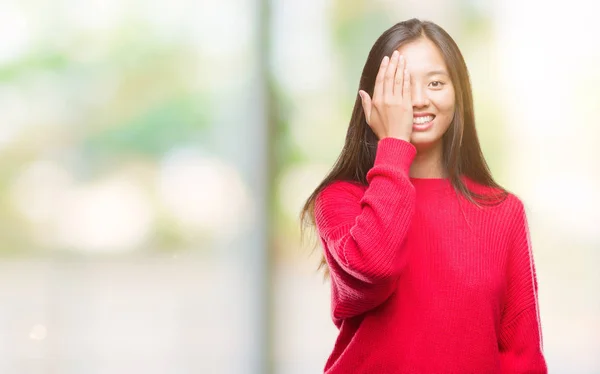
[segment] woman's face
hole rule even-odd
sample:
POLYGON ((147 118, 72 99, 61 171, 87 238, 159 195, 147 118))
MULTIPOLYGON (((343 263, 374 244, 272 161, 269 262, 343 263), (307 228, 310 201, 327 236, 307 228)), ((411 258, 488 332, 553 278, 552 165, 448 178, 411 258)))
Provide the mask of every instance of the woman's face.
POLYGON ((410 142, 418 148, 429 148, 441 141, 442 137, 449 127, 454 116, 455 102, 455 92, 443 56, 434 43, 425 37, 401 46, 398 50, 405 58, 411 79, 411 93, 413 109, 413 130, 410 142))

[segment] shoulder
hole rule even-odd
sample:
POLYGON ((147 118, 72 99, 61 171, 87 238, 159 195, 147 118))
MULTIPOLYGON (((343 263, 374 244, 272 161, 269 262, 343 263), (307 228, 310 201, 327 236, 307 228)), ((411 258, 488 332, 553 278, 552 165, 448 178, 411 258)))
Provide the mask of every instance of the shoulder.
POLYGON ((464 181, 467 188, 472 192, 481 195, 493 197, 498 197, 498 201, 493 200, 495 203, 485 207, 484 209, 489 212, 492 216, 496 217, 502 221, 507 226, 512 227, 521 225, 525 219, 525 215, 526 207, 524 202, 518 195, 503 188, 487 186, 479 183, 467 177, 464 177, 464 181))
POLYGON ((483 195, 497 195, 501 194, 505 191, 501 188, 493 187, 482 184, 466 176, 462 176, 462 179, 466 187, 472 192, 483 195))
POLYGON ((520 236, 525 233, 527 236, 529 231, 527 218, 526 209, 524 202, 516 195, 511 193, 507 198, 507 210, 506 214, 507 216, 507 220, 510 226, 510 231, 512 236, 520 236))
POLYGON ((480 195, 491 196, 497 196, 502 197, 498 205, 503 210, 518 212, 524 210, 524 203, 518 196, 502 187, 495 187, 484 185, 464 176, 463 180, 466 186, 470 191, 480 195))
POLYGON ((517 195, 511 192, 506 192, 506 195, 503 201, 494 209, 498 224, 504 226, 507 234, 508 238, 512 238, 525 232, 528 231, 528 226, 526 214, 526 206, 522 199, 517 195))
POLYGON ((517 226, 524 220, 525 214, 525 205, 522 199, 515 194, 511 192, 507 192, 504 201, 499 205, 500 213, 504 218, 507 224, 511 227, 517 226))
POLYGON ((520 214, 524 213, 525 209, 525 205, 523 201, 516 194, 512 193, 509 192, 507 196, 505 204, 506 204, 507 208, 515 214, 520 214))

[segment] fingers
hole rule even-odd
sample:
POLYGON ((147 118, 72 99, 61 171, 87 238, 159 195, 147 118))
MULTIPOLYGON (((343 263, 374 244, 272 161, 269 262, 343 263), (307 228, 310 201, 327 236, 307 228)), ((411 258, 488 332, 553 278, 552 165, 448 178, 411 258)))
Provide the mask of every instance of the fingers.
POLYGON ((370 119, 372 106, 371 105, 371 99, 368 94, 368 93, 360 89, 359 93, 361 100, 362 105, 365 115, 365 117, 367 124, 370 124, 370 119))
POLYGON ((393 94, 396 95, 403 96, 403 91, 404 73, 406 62, 403 56, 399 56, 399 62, 396 69, 394 73, 394 83, 393 94))
POLYGON ((379 98, 383 97, 383 86, 385 73, 389 63, 389 57, 385 56, 382 60, 376 79, 375 84, 373 95, 373 99, 379 98))
POLYGON ((410 102, 411 102, 411 88, 410 75, 408 70, 405 66, 403 76, 403 80, 402 97, 410 102))
POLYGON ((390 60, 390 62, 386 69, 384 81, 384 87, 383 91, 385 96, 393 96, 394 90, 394 80, 397 67, 398 63, 399 51, 394 51, 390 60))

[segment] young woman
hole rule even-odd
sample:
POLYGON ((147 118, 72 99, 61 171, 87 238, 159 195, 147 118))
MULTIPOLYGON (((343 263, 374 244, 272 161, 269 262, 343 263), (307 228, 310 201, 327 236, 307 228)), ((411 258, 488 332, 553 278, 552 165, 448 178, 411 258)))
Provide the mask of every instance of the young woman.
POLYGON ((308 199, 302 212, 302 219, 314 224, 324 250, 323 264, 330 274, 332 318, 340 332, 324 371, 331 374, 456 373, 548 373, 543 351, 537 292, 537 280, 523 202, 494 182, 481 151, 475 128, 472 95, 466 64, 456 44, 444 30, 435 24, 412 19, 395 25, 383 33, 372 48, 365 65, 343 149, 331 172, 308 199))

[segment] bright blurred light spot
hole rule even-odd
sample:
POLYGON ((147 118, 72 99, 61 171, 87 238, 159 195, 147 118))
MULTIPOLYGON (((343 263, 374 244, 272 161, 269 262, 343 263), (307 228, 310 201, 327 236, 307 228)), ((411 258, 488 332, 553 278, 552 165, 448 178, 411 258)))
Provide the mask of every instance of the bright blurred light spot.
POLYGON ((297 221, 302 207, 306 200, 323 179, 330 167, 329 165, 304 164, 295 166, 288 169, 282 176, 277 186, 279 203, 284 213, 289 219, 297 221))
POLYGON ((120 252, 134 249, 143 243, 152 228, 154 217, 153 211, 143 189, 133 180, 129 176, 119 175, 87 187, 75 187, 70 190, 64 206, 57 214, 57 239, 60 244, 69 248, 93 252, 120 252))
POLYGON ((232 167, 216 159, 206 158, 191 150, 179 150, 173 152, 164 159, 160 172, 159 189, 163 202, 170 213, 188 230, 206 230, 213 233, 222 234, 229 234, 239 230, 245 218, 249 217, 250 204, 249 195, 239 173, 232 167))
POLYGON ((47 329, 44 325, 38 324, 31 328, 29 335, 30 339, 39 341, 45 339, 47 335, 47 329))
POLYGON ((2 35, 2 41, 0 44, 0 63, 10 62, 17 59, 30 48, 31 38, 31 31, 26 16, 23 11, 19 10, 12 4, 3 2, 0 14, 0 35, 2 35))

